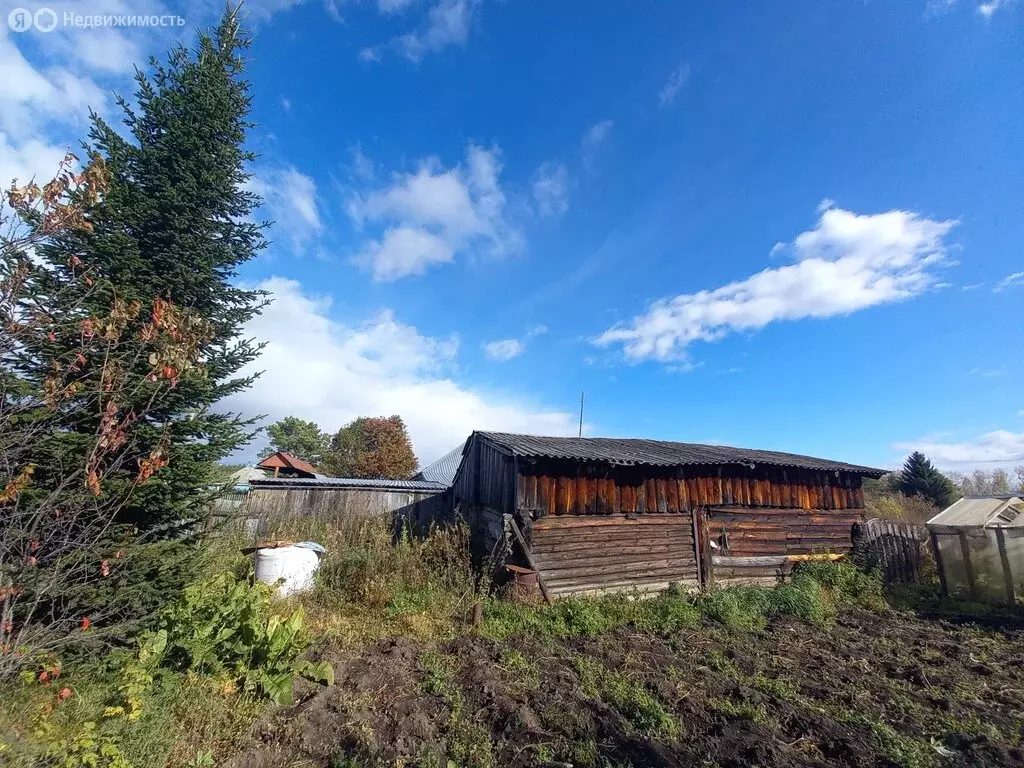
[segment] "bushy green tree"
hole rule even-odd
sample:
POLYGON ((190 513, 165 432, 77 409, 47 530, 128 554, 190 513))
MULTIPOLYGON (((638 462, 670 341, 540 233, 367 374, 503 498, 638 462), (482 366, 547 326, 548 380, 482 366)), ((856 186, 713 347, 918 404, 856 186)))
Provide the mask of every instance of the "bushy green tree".
POLYGON ((331 438, 321 431, 316 423, 289 416, 269 426, 267 430, 270 443, 260 454, 261 459, 281 450, 302 459, 317 467, 322 466, 331 438))
POLYGON ((387 479, 407 479, 417 468, 417 460, 401 416, 394 415, 389 417, 360 417, 340 429, 332 438, 324 469, 331 475, 345 477, 387 479))
MULTIPOLYGON (((137 488, 119 516, 144 532, 165 531, 200 514, 218 461, 246 442, 254 430, 252 422, 214 406, 250 385, 252 377, 239 375, 241 368, 258 357, 260 345, 240 338, 241 326, 258 312, 264 301, 262 293, 237 287, 237 269, 264 248, 263 226, 251 218, 260 200, 247 189, 247 165, 255 158, 245 147, 250 99, 242 55, 249 43, 231 9, 212 33, 201 33, 193 50, 178 45, 163 63, 150 59, 150 73, 136 72, 135 105, 118 98, 125 130, 118 131, 94 113, 86 149, 103 160, 110 180, 105 195, 88 209, 91 228, 65 231, 37 251, 40 258, 53 270, 65 269, 79 259, 95 271, 96 279, 109 282, 123 300, 148 306, 156 299, 167 299, 205 319, 211 331, 200 352, 206 375, 184 380, 148 409, 139 426, 135 451, 143 458, 159 444, 166 448, 168 462, 158 481, 137 488)), ((108 295, 84 292, 81 301, 86 310, 99 310, 110 301, 108 295)), ((78 432, 94 430, 100 414, 78 420, 69 428, 78 432)), ((141 412, 142 402, 126 402, 123 409, 141 412)))
POLYGON ((931 462, 923 453, 915 451, 906 460, 899 474, 898 481, 898 490, 908 496, 922 496, 930 500, 939 508, 945 508, 954 502, 959 495, 955 486, 949 479, 933 466, 931 462))

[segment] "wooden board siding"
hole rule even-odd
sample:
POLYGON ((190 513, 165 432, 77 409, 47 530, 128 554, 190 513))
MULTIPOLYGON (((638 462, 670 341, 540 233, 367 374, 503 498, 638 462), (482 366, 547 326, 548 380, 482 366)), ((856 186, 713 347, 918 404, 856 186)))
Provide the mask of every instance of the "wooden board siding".
POLYGON ((864 519, 862 510, 814 510, 770 509, 751 507, 721 507, 709 509, 707 527, 709 538, 719 544, 718 553, 739 557, 794 554, 813 554, 825 552, 848 552, 852 547, 852 525, 864 519))
MULTIPOLYGON (((471 441, 468 455, 464 459, 454 481, 453 488, 455 502, 465 501, 471 504, 484 506, 504 512, 511 512, 515 504, 514 494, 516 489, 513 482, 514 472, 514 463, 512 458, 503 454, 489 445, 476 441, 471 441)), ((553 479, 537 477, 534 486, 533 497, 538 498, 541 492, 538 488, 542 482, 551 483, 553 479)), ((544 492, 550 494, 549 489, 545 486, 544 492)))
POLYGON ((679 514, 696 508, 726 505, 813 510, 850 510, 864 508, 860 476, 804 470, 771 468, 758 471, 739 466, 716 468, 647 469, 648 474, 640 474, 636 468, 601 468, 584 465, 543 463, 529 464, 521 461, 517 481, 517 508, 535 518, 553 515, 599 515, 635 513, 679 514))
POLYGON ((531 532, 532 555, 549 590, 554 596, 601 590, 657 590, 666 588, 671 582, 697 586, 697 560, 694 547, 692 519, 689 514, 659 517, 640 517, 629 519, 619 513, 601 516, 571 517, 554 516, 534 522, 531 532))

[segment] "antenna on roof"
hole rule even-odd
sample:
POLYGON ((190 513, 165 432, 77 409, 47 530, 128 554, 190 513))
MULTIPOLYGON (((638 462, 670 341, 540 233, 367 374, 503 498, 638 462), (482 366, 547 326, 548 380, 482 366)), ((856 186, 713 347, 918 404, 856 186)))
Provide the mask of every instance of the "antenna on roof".
POLYGON ((581 391, 580 400, 580 408, 579 429, 578 436, 582 437, 583 416, 584 408, 584 393, 585 392, 581 391))

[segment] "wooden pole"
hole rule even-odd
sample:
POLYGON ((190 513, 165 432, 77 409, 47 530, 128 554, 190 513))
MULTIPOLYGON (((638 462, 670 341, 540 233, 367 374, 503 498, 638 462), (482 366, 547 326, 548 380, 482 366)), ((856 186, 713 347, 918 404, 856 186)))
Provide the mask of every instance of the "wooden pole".
POLYGON ((699 590, 703 590, 704 586, 704 576, 701 565, 701 558, 700 535, 697 517, 697 511, 694 509, 690 511, 691 517, 693 536, 693 542, 695 562, 697 566, 696 571, 699 590))
POLYGON ((929 531, 929 539, 933 555, 936 565, 937 572, 940 582, 941 592, 944 597, 948 597, 949 593, 947 581, 937 536, 934 532, 929 531))
POLYGON ((529 549, 514 517, 510 517, 510 524, 514 535, 531 569, 536 573, 539 587, 545 600, 548 604, 552 603, 550 595, 540 571, 533 559, 529 549))
POLYGON ((1006 549, 1004 533, 1002 527, 996 527, 995 530, 999 554, 1003 573, 1008 605, 1012 607, 1016 605, 1016 601, 1014 589, 1013 576, 1006 549))
POLYGON ((973 565, 970 556, 969 547, 966 536, 963 532, 959 532, 959 539, 961 552, 964 563, 965 569, 968 579, 971 596, 976 598, 976 590, 977 590, 973 565))

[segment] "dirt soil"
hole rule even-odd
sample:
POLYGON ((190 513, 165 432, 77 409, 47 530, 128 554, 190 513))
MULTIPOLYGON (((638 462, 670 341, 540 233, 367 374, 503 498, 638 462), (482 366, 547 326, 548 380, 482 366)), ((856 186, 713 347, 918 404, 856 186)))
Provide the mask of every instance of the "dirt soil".
POLYGON ((385 641, 349 657, 323 652, 336 666, 337 684, 331 688, 304 686, 300 702, 257 723, 251 746, 228 763, 229 768, 294 765, 345 768, 359 766, 415 766, 447 768, 606 766, 918 766, 1024 766, 1024 629, 964 625, 901 614, 844 613, 833 625, 824 628, 789 619, 775 620, 765 630, 749 632, 708 625, 666 637, 623 628, 594 638, 492 640, 469 635, 441 645, 402 639, 385 641))

